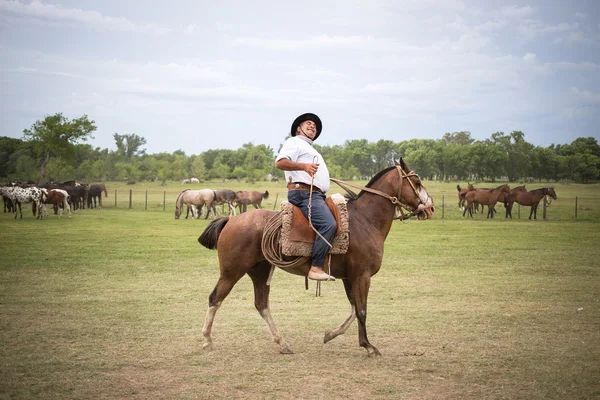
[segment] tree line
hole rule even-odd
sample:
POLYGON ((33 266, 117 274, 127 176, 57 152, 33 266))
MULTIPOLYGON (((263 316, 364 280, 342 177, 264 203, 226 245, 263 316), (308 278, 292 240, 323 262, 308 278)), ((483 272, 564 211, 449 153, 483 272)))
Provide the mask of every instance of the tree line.
MULTIPOLYGON (((124 180, 130 182, 179 180, 196 176, 199 180, 232 179, 254 182, 264 180, 268 176, 283 177, 283 173, 274 167, 275 150, 263 144, 245 143, 238 150, 222 149, 211 149, 196 155, 187 155, 181 149, 170 153, 145 154, 146 139, 136 134, 113 134, 116 150, 96 148, 86 143, 96 129, 95 122, 86 116, 71 120, 58 113, 37 121, 28 129, 24 130, 22 138, 0 137, 0 179, 41 182, 72 180, 89 181, 103 181, 124 180)), ((452 181, 493 181, 497 180, 520 181, 571 181, 585 183, 598 181, 600 177, 600 146, 594 137, 581 137, 568 144, 553 144, 549 147, 535 146, 525 140, 525 134, 519 130, 509 133, 495 132, 486 140, 474 140, 469 131, 445 133, 441 139, 412 139, 399 142, 384 139, 372 143, 366 139, 348 140, 342 145, 325 146, 315 145, 327 162, 331 176, 346 180, 368 179, 401 156, 422 178, 452 181)))

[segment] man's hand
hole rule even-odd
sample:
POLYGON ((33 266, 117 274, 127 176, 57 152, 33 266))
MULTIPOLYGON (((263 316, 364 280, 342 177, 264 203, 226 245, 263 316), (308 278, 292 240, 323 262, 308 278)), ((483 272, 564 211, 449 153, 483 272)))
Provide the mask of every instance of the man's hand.
POLYGON ((320 164, 311 163, 309 164, 304 164, 304 171, 308 173, 309 175, 313 176, 317 172, 319 165, 320 164))

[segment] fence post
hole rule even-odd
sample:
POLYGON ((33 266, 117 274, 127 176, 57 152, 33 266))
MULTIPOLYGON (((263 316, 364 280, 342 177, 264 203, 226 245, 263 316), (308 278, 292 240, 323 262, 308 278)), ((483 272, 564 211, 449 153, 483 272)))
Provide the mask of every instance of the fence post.
POLYGON ((164 190, 163 199, 163 211, 165 211, 166 203, 165 205, 166 201, 166 190, 164 190))
POLYGON ((544 196, 543 201, 543 220, 544 220, 548 219, 546 218, 547 202, 547 198, 548 197, 544 196))
POLYGON ((520 204, 518 204, 518 219, 520 219, 520 204))
POLYGON ((575 219, 577 219, 578 215, 578 198, 576 195, 575 202, 575 219))
POLYGON ((444 203, 445 197, 443 194, 442 199, 442 219, 444 219, 444 215, 445 211, 444 213, 445 206, 444 203))
POLYGON ((273 206, 273 209, 274 211, 277 204, 278 194, 277 192, 275 202, 273 206))
POLYGON ((148 190, 146 190, 145 199, 145 210, 147 210, 148 196, 148 190))
POLYGON ((130 189, 129 194, 129 209, 132 209, 132 189, 130 189))
POLYGON ((117 208, 117 189, 115 189, 115 208, 117 208))

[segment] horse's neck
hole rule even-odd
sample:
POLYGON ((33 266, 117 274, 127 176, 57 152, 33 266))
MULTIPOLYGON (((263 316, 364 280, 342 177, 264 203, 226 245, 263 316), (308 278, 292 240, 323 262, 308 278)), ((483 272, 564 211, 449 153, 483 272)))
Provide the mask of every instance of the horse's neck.
MULTIPOLYGON (((383 233, 386 238, 394 220, 396 207, 392 204, 390 200, 376 194, 365 192, 357 199, 349 203, 349 210, 353 204, 355 211, 356 212, 351 214, 351 219, 355 214, 357 218, 359 218, 368 226, 372 227, 379 232, 383 233)), ((379 191, 386 192, 384 188, 372 186, 372 188, 379 191)))

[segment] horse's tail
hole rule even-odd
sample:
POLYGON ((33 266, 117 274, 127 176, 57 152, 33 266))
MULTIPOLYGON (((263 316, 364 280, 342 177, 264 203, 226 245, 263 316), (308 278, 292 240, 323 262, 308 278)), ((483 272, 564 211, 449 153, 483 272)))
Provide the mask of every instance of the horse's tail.
POLYGON ((209 249, 217 249, 217 244, 219 236, 221 232, 227 223, 230 217, 223 217, 214 220, 210 223, 198 239, 198 242, 205 247, 209 249))
POLYGON ((461 190, 461 188, 459 184, 457 184, 457 189, 459 193, 461 190))
POLYGON ((266 192, 265 190, 265 193, 260 196, 264 199, 267 199, 269 195, 268 189, 266 192))

